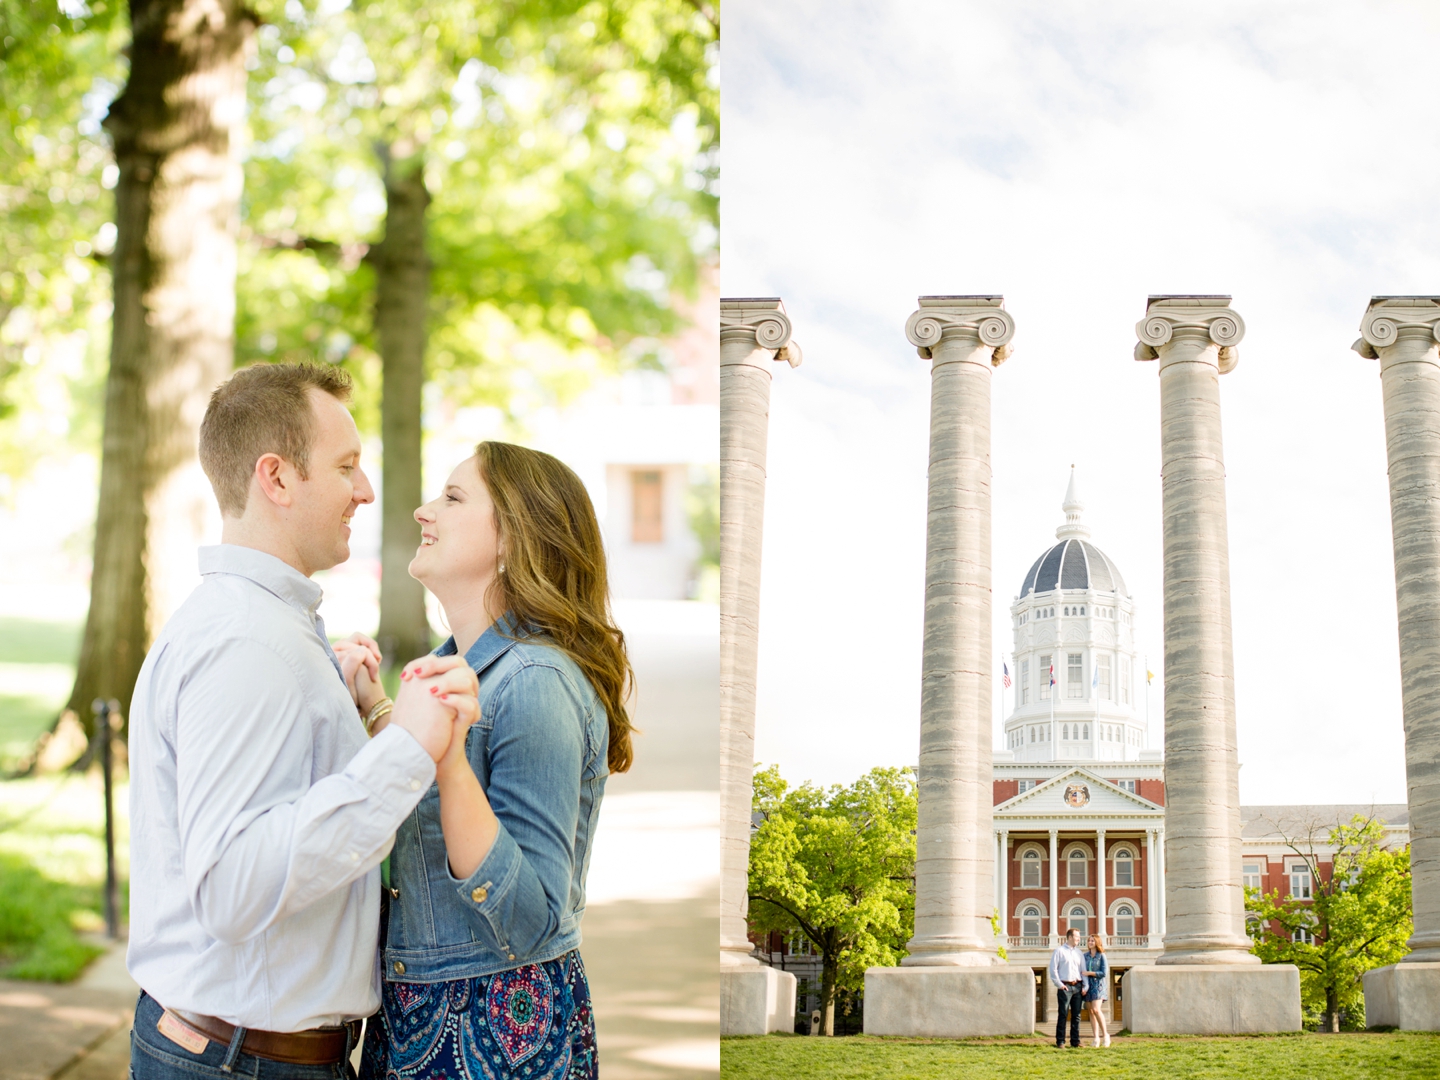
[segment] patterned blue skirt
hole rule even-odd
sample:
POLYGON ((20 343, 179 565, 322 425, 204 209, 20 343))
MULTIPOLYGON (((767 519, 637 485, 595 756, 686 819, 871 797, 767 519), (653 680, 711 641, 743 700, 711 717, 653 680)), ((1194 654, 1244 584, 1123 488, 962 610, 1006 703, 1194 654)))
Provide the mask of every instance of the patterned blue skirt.
POLYGON ((365 1080, 595 1080, 598 1076, 595 1029, 587 981, 578 950, 554 960, 484 976, 430 984, 384 982, 382 1010, 367 1025, 360 1077, 365 1080))

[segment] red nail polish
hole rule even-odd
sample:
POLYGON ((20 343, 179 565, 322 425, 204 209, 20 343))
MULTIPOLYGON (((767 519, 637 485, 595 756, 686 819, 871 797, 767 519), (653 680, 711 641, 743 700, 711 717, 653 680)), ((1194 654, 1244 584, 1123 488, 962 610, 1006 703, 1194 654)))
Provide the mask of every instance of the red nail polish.
POLYGON ((432 686, 430 690, 431 695, 438 694, 438 688, 432 686))

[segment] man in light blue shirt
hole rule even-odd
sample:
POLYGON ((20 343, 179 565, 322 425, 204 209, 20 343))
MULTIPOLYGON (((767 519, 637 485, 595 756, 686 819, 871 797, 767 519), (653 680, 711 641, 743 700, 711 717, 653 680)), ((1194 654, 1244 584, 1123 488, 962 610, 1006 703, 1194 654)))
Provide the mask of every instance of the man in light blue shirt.
POLYGON ((1086 981, 1084 952, 1079 948, 1080 936, 1078 929, 1069 929, 1059 947, 1053 953, 1049 968, 1050 979, 1057 992, 1057 1010, 1056 1045, 1058 1049, 1065 1045, 1065 1031, 1068 1013, 1071 1047, 1080 1047, 1079 1022, 1084 1003, 1086 981))
POLYGON ((378 658, 367 638, 337 658, 318 612, 322 592, 310 576, 349 558, 349 520, 374 494, 359 464, 360 440, 347 408, 349 380, 340 369, 295 365, 261 365, 238 372, 213 395, 201 432, 201 458, 223 512, 222 544, 200 551, 201 584, 164 627, 142 666, 131 706, 131 915, 128 969, 143 989, 132 1039, 132 1076, 139 1080, 177 1076, 335 1077, 353 1046, 357 1021, 379 1008, 377 943, 381 886, 378 866, 393 846, 394 832, 430 787, 458 721, 478 719, 475 676, 461 658, 431 681, 407 680, 385 728, 371 741, 352 690, 355 669, 378 658))

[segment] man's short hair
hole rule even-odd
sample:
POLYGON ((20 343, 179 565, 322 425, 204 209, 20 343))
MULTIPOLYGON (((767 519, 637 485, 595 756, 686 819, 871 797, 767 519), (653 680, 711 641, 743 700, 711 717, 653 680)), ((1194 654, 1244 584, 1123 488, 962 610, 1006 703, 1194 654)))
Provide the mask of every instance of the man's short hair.
POLYGON ((313 387, 347 403, 351 397, 352 379, 339 367, 311 363, 285 364, 258 363, 240 370, 213 392, 200 428, 199 457, 224 516, 242 517, 247 502, 250 480, 259 457, 272 452, 294 465, 301 477, 307 479, 308 457, 314 434, 314 412, 307 392, 313 387))

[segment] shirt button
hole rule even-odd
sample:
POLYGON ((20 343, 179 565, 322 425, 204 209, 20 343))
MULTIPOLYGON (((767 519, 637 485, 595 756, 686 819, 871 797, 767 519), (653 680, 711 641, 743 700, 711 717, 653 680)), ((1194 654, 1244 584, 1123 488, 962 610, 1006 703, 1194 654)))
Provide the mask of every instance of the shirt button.
POLYGON ((419 781, 412 778, 409 783, 410 788, 412 791, 419 790, 420 786, 421 786, 419 781))
POLYGON ((355 863, 359 861, 359 856, 357 852, 350 852, 350 862, 355 863))
POLYGON ((478 904, 483 902, 487 899, 488 893, 487 889, 482 886, 474 889, 471 895, 474 902, 478 904))
POLYGON ((406 969, 404 963, 398 960, 393 963, 393 972, 398 975, 403 975, 406 969))

